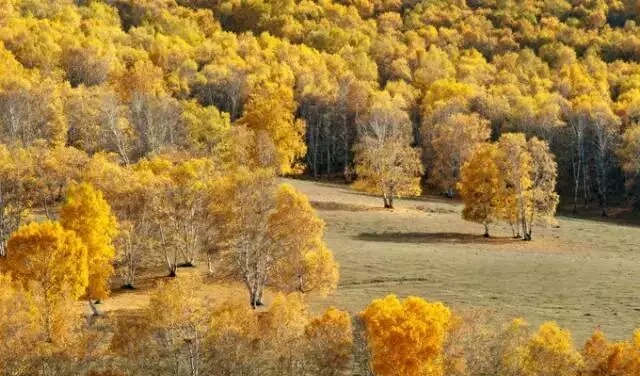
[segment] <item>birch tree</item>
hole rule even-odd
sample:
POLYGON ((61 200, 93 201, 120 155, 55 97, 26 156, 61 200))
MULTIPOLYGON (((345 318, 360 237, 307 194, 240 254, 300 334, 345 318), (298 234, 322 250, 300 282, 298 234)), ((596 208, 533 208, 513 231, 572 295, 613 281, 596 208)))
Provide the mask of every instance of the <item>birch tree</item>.
POLYGON ((30 187, 34 174, 33 156, 30 149, 20 149, 10 150, 4 145, 0 145, 0 257, 6 256, 7 250, 7 241, 10 235, 21 226, 28 217, 29 211, 33 198, 30 187))
POLYGON ((362 120, 359 130, 358 142, 355 148, 355 170, 357 179, 352 186, 356 189, 382 196, 385 208, 393 208, 395 196, 412 196, 419 195, 421 191, 420 178, 423 172, 419 151, 411 146, 412 138, 412 127, 408 115, 402 108, 402 103, 396 98, 392 98, 388 92, 380 92, 375 98, 368 113, 362 120))
POLYGON ((251 306, 255 308, 264 304, 263 300, 265 288, 271 286, 280 291, 300 291, 304 292, 317 291, 324 293, 335 289, 338 277, 337 266, 330 251, 322 243, 323 226, 306 199, 287 184, 277 187, 271 171, 260 170, 256 172, 238 171, 233 195, 234 201, 231 217, 233 232, 231 249, 226 253, 233 273, 241 279, 247 288, 251 306), (305 229, 300 231, 291 231, 292 228, 305 229))
POLYGON ((440 186, 446 190, 449 197, 453 196, 455 187, 460 177, 460 169, 471 155, 478 144, 488 140, 491 132, 489 126, 489 121, 476 114, 467 115, 465 114, 455 114, 447 118, 444 122, 436 123, 433 128, 431 142, 432 149, 435 154, 433 165, 434 167, 429 177, 440 186))

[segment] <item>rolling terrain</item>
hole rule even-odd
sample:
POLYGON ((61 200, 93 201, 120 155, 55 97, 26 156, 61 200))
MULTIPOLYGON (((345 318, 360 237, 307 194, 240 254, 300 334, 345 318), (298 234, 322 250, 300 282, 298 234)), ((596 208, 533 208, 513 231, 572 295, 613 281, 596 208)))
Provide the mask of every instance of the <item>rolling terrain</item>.
MULTIPOLYGON (((635 328, 640 327, 640 294, 637 289, 640 278, 640 227, 558 216, 558 226, 534 228, 534 241, 526 242, 511 238, 511 230, 506 226, 493 226, 491 239, 482 238, 482 226, 460 219, 461 205, 454 201, 437 197, 398 200, 394 210, 382 209, 382 200, 351 190, 348 186, 300 180, 284 180, 307 195, 320 216, 326 222, 325 239, 340 265, 340 280, 337 291, 327 297, 309 296, 312 310, 319 312, 332 306, 357 314, 374 299, 393 293, 401 297, 416 295, 431 301, 438 300, 450 306, 465 317, 482 317, 500 325, 515 317, 524 317, 533 327, 552 319, 571 331, 578 346, 597 328, 602 329, 610 340, 626 340, 635 328)), ((145 268, 137 283, 138 289, 134 291, 121 290, 119 281, 114 281, 112 297, 99 306, 102 312, 119 314, 142 310, 148 303, 149 293, 158 280, 165 279, 166 271, 162 265, 145 268)), ((246 296, 243 285, 212 279, 202 295, 218 301, 246 296)), ((206 274, 205 262, 200 262, 198 269, 180 269, 179 275, 206 274)), ((86 311, 86 303, 78 303, 78 308, 86 311)))
POLYGON ((482 309, 504 320, 521 315, 534 325, 550 319, 571 330, 579 344, 599 326, 612 339, 626 339, 640 324, 640 301, 637 286, 640 279, 640 228, 570 218, 558 217, 558 228, 535 228, 533 242, 510 239, 511 231, 506 225, 493 228, 493 239, 483 239, 481 226, 461 220, 461 206, 453 201, 436 198, 398 201, 394 211, 380 209, 382 200, 352 191, 346 186, 304 181, 290 180, 291 184, 308 195, 312 203, 327 225, 325 239, 341 266, 341 280, 337 291, 327 298, 313 298, 313 305, 319 309, 332 305, 355 313, 361 310, 373 299, 392 293, 402 296, 417 295, 430 300, 440 300, 461 312, 482 309))

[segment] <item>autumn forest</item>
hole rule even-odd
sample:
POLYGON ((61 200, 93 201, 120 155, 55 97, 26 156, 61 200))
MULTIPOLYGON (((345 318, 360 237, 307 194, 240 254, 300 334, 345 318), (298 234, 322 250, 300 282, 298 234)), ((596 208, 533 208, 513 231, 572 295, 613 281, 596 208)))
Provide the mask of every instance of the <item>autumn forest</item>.
MULTIPOLYGON (((312 305, 341 291, 341 274, 351 272, 350 259, 325 240, 340 212, 383 218, 407 216, 407 198, 441 226, 448 212, 433 203, 444 202, 471 230, 451 224, 447 232, 401 235, 443 245, 462 243, 472 253, 475 245, 500 244, 525 253, 543 231, 542 247, 554 247, 559 214, 611 222, 620 213, 633 217, 640 206, 640 8, 638 1, 624 0, 0 0, 0 374, 113 376, 166 375, 588 376, 640 376, 640 330, 610 341, 598 327, 583 344, 551 317, 538 326, 516 316, 488 324, 489 315, 404 293, 401 289, 373 297, 358 311, 312 305), (312 181, 354 202, 321 202, 300 190, 297 181, 312 181), (376 207, 359 207, 361 198, 376 198, 376 207)), ((371 233, 360 234, 358 239, 392 241, 377 221, 371 233)))

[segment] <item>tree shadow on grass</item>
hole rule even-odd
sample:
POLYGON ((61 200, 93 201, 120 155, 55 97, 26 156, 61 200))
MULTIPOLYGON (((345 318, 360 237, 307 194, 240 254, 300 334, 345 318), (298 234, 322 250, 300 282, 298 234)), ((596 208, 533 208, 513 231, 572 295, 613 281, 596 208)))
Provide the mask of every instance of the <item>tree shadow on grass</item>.
POLYGON ((407 233, 389 232, 383 233, 361 233, 353 238, 358 240, 378 242, 408 243, 419 244, 436 244, 440 243, 457 244, 476 244, 499 245, 509 244, 523 241, 519 239, 508 237, 494 237, 486 238, 481 235, 462 233, 445 232, 427 233, 419 233, 413 232, 407 233))
POLYGON ((375 210, 380 208, 363 205, 346 203, 333 202, 321 201, 311 201, 311 206, 318 210, 331 211, 346 211, 355 212, 375 210))

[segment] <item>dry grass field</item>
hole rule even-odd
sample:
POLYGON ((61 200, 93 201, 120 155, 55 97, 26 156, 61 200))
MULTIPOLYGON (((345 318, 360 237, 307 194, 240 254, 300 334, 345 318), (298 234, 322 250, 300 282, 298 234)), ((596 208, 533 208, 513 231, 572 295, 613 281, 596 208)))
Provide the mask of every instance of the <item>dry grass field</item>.
POLYGON ((391 293, 401 296, 418 295, 430 300, 440 300, 461 312, 480 309, 501 319, 523 316, 533 325, 552 319, 572 331, 579 344, 599 326, 612 339, 626 339, 640 323, 640 228, 578 219, 558 217, 559 228, 535 228, 533 242, 510 239, 511 230, 505 225, 493 229, 494 238, 483 239, 481 226, 461 220, 461 205, 447 199, 399 200, 394 211, 381 210, 382 200, 352 191, 346 186, 304 181, 288 181, 307 195, 327 224, 326 241, 341 265, 341 280, 337 292, 325 299, 313 299, 313 305, 319 309, 332 305, 357 313, 373 299, 391 293))
MULTIPOLYGON (((559 217, 559 228, 535 228, 533 242, 514 240, 508 227, 502 226, 493 229, 493 239, 483 239, 481 226, 460 219, 461 206, 453 201, 436 197, 397 201, 395 211, 381 209, 382 200, 350 190, 347 186, 296 180, 287 180, 307 195, 327 225, 325 239, 340 264, 341 278, 338 290, 328 297, 310 297, 312 309, 319 311, 331 305, 357 314, 373 299, 392 293, 399 296, 418 295, 430 300, 440 300, 463 314, 487 314, 493 319, 506 321, 514 317, 525 317, 533 326, 550 319, 571 330, 577 343, 581 344, 597 327, 603 329, 610 339, 627 339, 640 323, 640 228, 593 221, 559 217)), ((159 267, 144 272, 135 291, 115 290, 112 297, 99 306, 103 312, 118 314, 144 308, 148 302, 149 292, 165 271, 159 267)), ((223 284, 217 281, 209 281, 209 287, 202 295, 218 301, 233 297, 248 298, 241 284, 223 284)), ((179 276, 206 272, 203 264, 197 269, 180 269, 179 276)))

